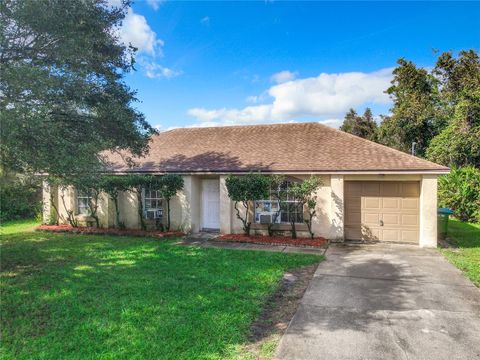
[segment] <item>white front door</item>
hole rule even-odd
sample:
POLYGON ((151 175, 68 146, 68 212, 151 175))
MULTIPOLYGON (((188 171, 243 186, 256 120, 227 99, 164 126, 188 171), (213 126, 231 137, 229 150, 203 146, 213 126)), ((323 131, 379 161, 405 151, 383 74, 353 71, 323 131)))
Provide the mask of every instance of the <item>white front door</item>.
POLYGON ((219 208, 220 204, 219 197, 219 179, 206 179, 202 181, 202 228, 207 229, 220 229, 219 208))

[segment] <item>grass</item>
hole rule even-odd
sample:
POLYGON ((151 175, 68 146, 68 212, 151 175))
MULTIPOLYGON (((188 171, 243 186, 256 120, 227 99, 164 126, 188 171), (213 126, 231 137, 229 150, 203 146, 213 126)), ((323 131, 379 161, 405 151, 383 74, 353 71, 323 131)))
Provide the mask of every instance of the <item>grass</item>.
POLYGON ((31 219, 27 220, 20 220, 12 221, 4 223, 0 223, 0 235, 4 235, 13 234, 24 232, 33 231, 35 227, 39 225, 39 221, 31 219))
POLYGON ((467 277, 478 286, 480 286, 480 224, 466 223, 456 220, 449 220, 448 236, 453 244, 457 246, 457 248, 453 248, 441 249, 442 252, 455 266, 464 271, 467 277))
MULTIPOLYGON (((203 248, 180 246, 168 241, 149 238, 40 233, 31 231, 35 223, 29 222, 17 222, 3 225, 1 240, 1 270, 0 274, 2 339, 0 358, 5 359, 62 359, 132 359, 151 358, 174 359, 225 359, 242 357, 241 350, 247 342, 250 325, 259 314, 266 299, 275 291, 284 272, 289 269, 305 266, 322 260, 319 256, 203 248)), ((267 343, 265 353, 274 354, 267 343)))

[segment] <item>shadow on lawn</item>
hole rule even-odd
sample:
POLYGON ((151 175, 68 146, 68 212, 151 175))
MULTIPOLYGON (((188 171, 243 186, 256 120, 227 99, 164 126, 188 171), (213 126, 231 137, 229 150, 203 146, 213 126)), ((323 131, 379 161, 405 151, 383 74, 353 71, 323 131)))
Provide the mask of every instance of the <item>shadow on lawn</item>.
MULTIPOLYGON (((175 246, 163 240, 89 236, 75 236, 36 234, 10 237, 6 242, 2 251, 2 309, 3 345, 9 354, 43 353, 48 357, 104 355, 126 357, 136 356, 170 358, 218 358, 228 356, 245 340, 251 322, 258 313, 264 298, 269 294, 277 279, 289 267, 298 266, 300 257, 272 253, 242 252, 175 246)), ((303 263, 311 263, 313 258, 303 263)))

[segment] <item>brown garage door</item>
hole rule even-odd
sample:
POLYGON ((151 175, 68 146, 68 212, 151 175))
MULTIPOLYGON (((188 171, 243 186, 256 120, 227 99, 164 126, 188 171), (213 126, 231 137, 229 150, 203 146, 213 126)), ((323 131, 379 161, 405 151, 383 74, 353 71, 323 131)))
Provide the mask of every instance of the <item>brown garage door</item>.
POLYGON ((419 182, 365 181, 346 181, 345 186, 345 238, 352 240, 370 240, 404 242, 418 242, 419 234, 419 182))

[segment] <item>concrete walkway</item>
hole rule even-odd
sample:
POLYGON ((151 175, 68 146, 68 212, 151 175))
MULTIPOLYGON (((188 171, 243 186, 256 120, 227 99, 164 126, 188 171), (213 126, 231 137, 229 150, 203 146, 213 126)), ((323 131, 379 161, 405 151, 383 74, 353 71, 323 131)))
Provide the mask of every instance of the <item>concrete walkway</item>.
POLYGON ((236 250, 251 250, 275 252, 294 253, 316 254, 321 255, 325 254, 326 248, 307 247, 297 246, 275 245, 231 242, 215 240, 218 234, 212 233, 197 233, 188 236, 178 243, 181 245, 193 245, 208 248, 214 247, 215 248, 220 248, 236 250))
POLYGON ((421 249, 415 246, 378 244, 358 246, 332 246, 326 251, 327 260, 320 264, 302 300, 301 304, 280 343, 277 353, 279 359, 430 359, 435 360, 480 359, 480 290, 464 277, 462 273, 447 261, 434 249, 421 249))

